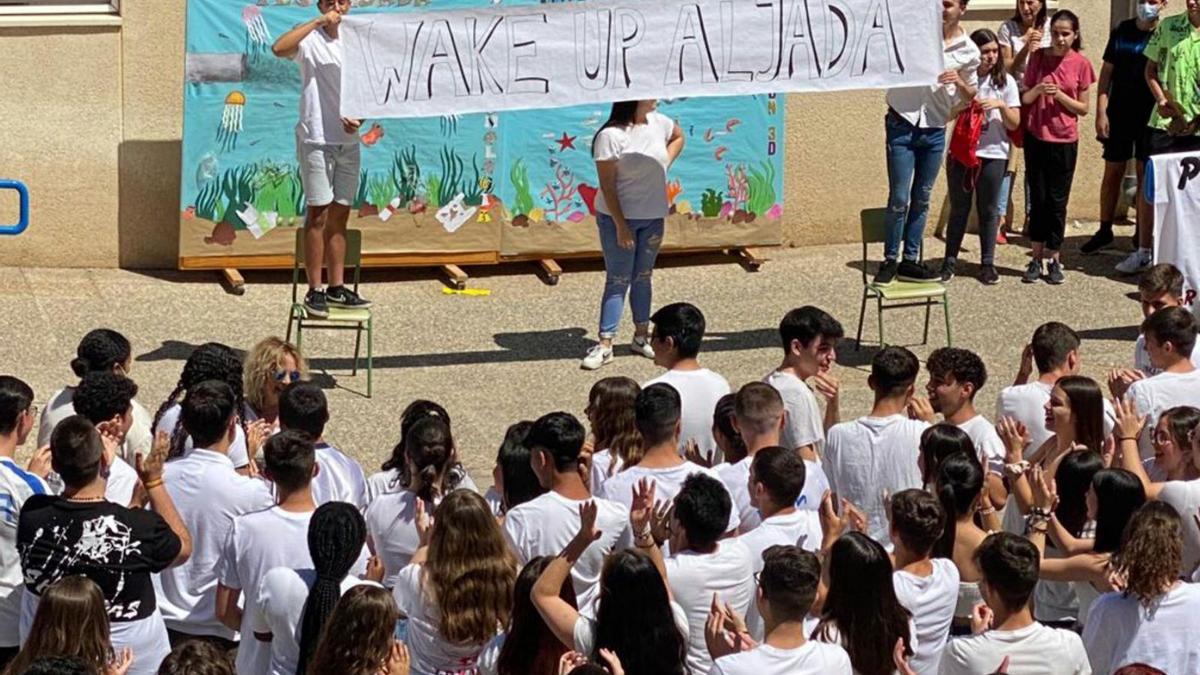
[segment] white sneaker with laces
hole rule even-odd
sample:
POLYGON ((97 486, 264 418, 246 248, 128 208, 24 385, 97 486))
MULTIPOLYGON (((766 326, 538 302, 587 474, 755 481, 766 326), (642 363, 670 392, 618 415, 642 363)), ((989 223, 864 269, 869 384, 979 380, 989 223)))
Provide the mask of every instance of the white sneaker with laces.
POLYGON ((636 355, 640 355, 650 359, 654 359, 655 353, 652 347, 647 339, 639 336, 635 336, 630 347, 632 353, 636 355))
POLYGON ((591 348, 581 362, 581 367, 586 370, 595 370, 613 361, 613 351, 611 347, 607 348, 599 344, 591 348))
POLYGON ((1115 270, 1119 273, 1128 275, 1135 274, 1142 271, 1150 266, 1152 262, 1152 252, 1148 249, 1140 248, 1129 254, 1129 256, 1116 265, 1115 270))

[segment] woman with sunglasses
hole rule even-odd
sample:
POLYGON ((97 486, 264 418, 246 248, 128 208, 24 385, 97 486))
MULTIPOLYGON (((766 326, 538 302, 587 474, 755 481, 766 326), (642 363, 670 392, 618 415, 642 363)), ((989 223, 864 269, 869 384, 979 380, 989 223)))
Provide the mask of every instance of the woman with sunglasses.
POLYGON ((278 431, 279 394, 287 385, 307 378, 307 365, 297 346, 273 336, 264 339, 254 346, 244 361, 243 383, 245 402, 243 417, 249 423, 260 419, 268 423, 273 431, 278 431))

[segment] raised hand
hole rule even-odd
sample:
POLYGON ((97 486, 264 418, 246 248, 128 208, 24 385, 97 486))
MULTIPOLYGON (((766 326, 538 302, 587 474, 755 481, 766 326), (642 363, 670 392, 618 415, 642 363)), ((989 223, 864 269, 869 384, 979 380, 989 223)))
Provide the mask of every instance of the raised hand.
POLYGON ((651 529, 651 533, 657 543, 661 543, 670 538, 670 523, 674 513, 674 503, 663 501, 655 504, 650 525, 651 529))
POLYGON ((977 635, 982 633, 991 628, 994 620, 994 614, 990 607, 981 602, 976 604, 972 609, 971 618, 971 624, 972 634, 977 635))
POLYGON ((263 444, 268 437, 272 435, 272 425, 261 418, 252 422, 247 426, 246 435, 246 443, 249 457, 253 460, 258 454, 263 444))
POLYGON ((615 653, 605 648, 602 648, 598 650, 600 658, 604 663, 611 675, 626 675, 619 657, 615 653))
POLYGON ((559 675, 568 675, 571 671, 580 666, 587 665, 588 659, 585 655, 574 651, 568 651, 561 656, 558 671, 559 675))
POLYGON ((46 478, 52 471, 52 461, 50 447, 47 445, 36 450, 29 462, 27 469, 29 472, 42 478, 46 478))
POLYGON ((377 583, 381 583, 385 575, 385 569, 381 559, 377 556, 373 555, 369 557, 366 568, 366 573, 364 577, 366 580, 373 581, 377 583))
POLYGON ((407 647, 403 641, 393 639, 386 662, 381 672, 384 675, 409 675, 411 666, 411 658, 407 647))
POLYGON ((715 462, 715 453, 712 449, 702 455, 697 443, 694 439, 689 439, 685 445, 685 459, 706 468, 711 468, 715 462))
POLYGON ((1034 505, 1051 512, 1056 506, 1058 499, 1053 478, 1047 479, 1045 472, 1041 466, 1033 466, 1029 473, 1029 480, 1033 494, 1034 505))
POLYGON ((823 496, 819 512, 819 518, 824 541, 830 544, 838 539, 849 528, 848 500, 842 500, 842 511, 840 515, 834 508, 835 499, 832 491, 826 491, 823 496))
POLYGON ((1148 416, 1142 416, 1138 414, 1137 407, 1134 401, 1122 398, 1118 398, 1113 401, 1116 423, 1114 432, 1118 437, 1127 438, 1138 438, 1148 420, 1148 416))
POLYGON ((1006 416, 999 419, 996 424, 996 431, 1005 445, 1006 453, 1006 463, 1013 464, 1022 461, 1024 456, 1024 451, 1029 442, 1028 433, 1024 424, 1011 417, 1006 416))
POLYGON ((170 436, 165 432, 159 432, 155 436, 150 456, 146 459, 142 453, 137 453, 135 457, 135 469, 143 485, 155 482, 161 482, 163 469, 170 446, 170 436))
POLYGON ((124 436, 120 428, 120 420, 107 420, 95 426, 101 437, 104 449, 104 456, 110 466, 116 457, 124 436))
POLYGON ((112 655, 109 663, 104 670, 104 675, 126 675, 133 663, 134 659, 133 651, 129 647, 125 647, 112 655))
POLYGON ((652 479, 644 478, 632 487, 632 502, 630 510, 630 518, 635 536, 650 530, 654 513, 656 484, 652 479))
POLYGON ((1139 370, 1127 369, 1112 369, 1108 376, 1107 381, 1110 392, 1114 399, 1123 399, 1129 388, 1134 382, 1145 379, 1145 374, 1139 370))
POLYGON ((576 542, 586 545, 598 540, 602 536, 602 532, 596 528, 596 523, 598 508, 594 501, 590 500, 579 505, 580 525, 575 538, 576 542))
POLYGON ((936 415, 928 398, 914 396, 910 401, 907 407, 908 416, 912 419, 921 420, 931 424, 936 421, 936 415))
POLYGON ((828 401, 832 401, 838 399, 840 391, 840 381, 827 372, 821 372, 813 377, 811 381, 816 392, 828 401))
POLYGON ((432 519, 425 500, 417 497, 416 504, 416 511, 414 521, 421 545, 428 545, 430 539, 432 527, 432 519))

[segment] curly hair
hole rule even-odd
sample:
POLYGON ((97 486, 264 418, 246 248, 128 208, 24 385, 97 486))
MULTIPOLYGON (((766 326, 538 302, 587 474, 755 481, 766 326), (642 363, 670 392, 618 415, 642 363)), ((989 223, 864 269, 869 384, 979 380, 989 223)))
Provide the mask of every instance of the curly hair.
POLYGON ((139 388, 131 379, 111 371, 94 371, 85 374, 75 392, 72 401, 76 413, 85 417, 95 425, 124 415, 130 410, 131 402, 137 394, 139 388))
POLYGON ((245 400, 254 411, 262 411, 276 383, 275 375, 281 369, 285 358, 290 356, 296 364, 302 380, 308 380, 308 366, 298 347, 275 336, 271 336, 264 339, 255 345, 245 359, 243 370, 243 385, 245 400))
MULTIPOLYGON (((215 380, 224 382, 230 386, 235 398, 235 410, 245 433, 245 422, 241 415, 244 405, 242 370, 242 361, 236 351, 224 344, 209 342, 196 348, 185 363, 180 379, 171 393, 157 411, 151 428, 156 430, 164 414, 179 401, 179 397, 190 388, 204 381, 215 380)), ((182 430, 182 416, 181 414, 171 432, 169 458, 175 458, 182 455, 187 435, 182 430)))
POLYGON ((1117 573, 1126 576, 1124 596, 1136 598, 1147 608, 1168 591, 1177 579, 1182 559, 1182 531, 1179 513, 1168 503, 1157 501, 1151 501, 1142 506, 1133 516, 1126 527, 1120 548, 1112 557, 1111 565, 1117 573))
POLYGON ((987 373, 985 364, 977 354, 965 349, 950 347, 945 347, 934 350, 927 359, 926 367, 930 374, 939 379, 950 374, 959 385, 969 383, 973 385, 972 397, 983 388, 987 380, 987 373))
POLYGON ((427 561, 424 566, 427 597, 439 612, 438 627, 441 638, 452 644, 481 644, 492 638, 500 628, 508 623, 513 604, 513 590, 517 573, 516 562, 486 501, 476 493, 468 490, 455 490, 446 495, 435 511, 427 561))
POLYGON ((89 331, 81 340, 77 348, 77 355, 71 362, 70 366, 75 375, 81 378, 88 372, 103 371, 111 371, 118 365, 123 367, 131 359, 132 353, 130 342, 122 334, 114 330, 101 328, 89 331))
POLYGON ((74 575, 65 577, 51 585, 43 592, 26 643, 4 671, 3 675, 19 675, 25 672, 36 659, 47 656, 76 656, 98 671, 103 671, 113 653, 110 644, 110 632, 103 594, 97 584, 83 576, 74 575))
POLYGON ((235 668, 227 652, 218 647, 214 643, 196 639, 192 639, 184 642, 175 647, 159 666, 158 675, 235 675, 235 668))
POLYGON ((608 450, 614 458, 619 458, 621 462, 613 461, 610 466, 610 475, 619 466, 633 466, 641 460, 643 451, 642 437, 637 428, 634 405, 641 388, 634 380, 626 377, 608 377, 597 381, 592 387, 588 396, 588 415, 596 450, 608 450))
POLYGON ((339 673, 345 675, 377 675, 387 660, 399 612, 390 592, 380 587, 369 585, 359 585, 348 590, 338 601, 323 628, 315 651, 308 667, 308 673, 339 673))

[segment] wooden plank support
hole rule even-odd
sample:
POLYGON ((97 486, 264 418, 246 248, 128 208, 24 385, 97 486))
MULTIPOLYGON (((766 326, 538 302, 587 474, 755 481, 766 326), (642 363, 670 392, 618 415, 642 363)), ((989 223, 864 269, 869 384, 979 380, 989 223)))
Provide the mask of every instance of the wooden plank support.
POLYGON ((221 271, 221 279, 228 292, 236 296, 241 296, 245 294, 245 281, 238 269, 232 268, 223 268, 221 271))
POLYGON ((538 264, 541 271, 541 275, 543 280, 547 285, 554 286, 559 283, 562 273, 562 269, 554 259, 550 258, 538 259, 538 264))
POLYGON ((750 272, 757 272, 767 260, 756 248, 740 248, 735 250, 741 264, 750 272))
POLYGON ((451 287, 457 290, 465 290, 469 279, 469 277, 465 271, 457 265, 453 264, 446 264, 441 266, 441 270, 451 287))

